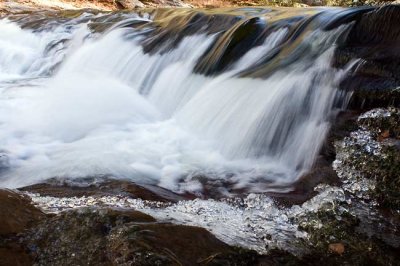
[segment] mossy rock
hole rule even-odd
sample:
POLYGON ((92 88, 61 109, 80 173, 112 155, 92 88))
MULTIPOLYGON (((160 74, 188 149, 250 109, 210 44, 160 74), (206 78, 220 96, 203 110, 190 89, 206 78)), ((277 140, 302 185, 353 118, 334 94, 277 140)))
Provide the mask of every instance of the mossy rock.
POLYGON ((400 139, 400 109, 394 108, 388 108, 384 115, 380 115, 375 117, 365 117, 361 116, 358 121, 358 125, 363 128, 368 130, 374 133, 376 139, 389 138, 400 139), (381 135, 385 134, 385 136, 381 135))
POLYGON ((22 237, 22 241, 34 258, 37 265, 255 265, 259 257, 258 253, 242 249, 234 248, 217 239, 213 235, 203 228, 156 222, 151 216, 133 210, 111 209, 83 208, 77 210, 65 211, 43 222, 22 237))
POLYGON ((370 199, 376 201, 381 207, 390 209, 393 214, 397 214, 400 209, 400 109, 396 108, 389 108, 387 109, 374 109, 361 115, 357 122, 359 129, 353 132, 341 142, 336 145, 338 157, 339 167, 337 170, 342 177, 342 182, 357 182, 361 184, 362 180, 367 180, 371 185, 367 188, 363 188, 370 199))
POLYGON ((341 211, 340 206, 336 206, 328 210, 321 209, 314 213, 312 212, 305 215, 299 227, 300 230, 307 232, 309 237, 304 241, 304 245, 309 247, 310 252, 301 258, 304 265, 315 265, 315 263, 319 263, 327 265, 399 265, 397 250, 377 239, 367 236, 359 232, 358 227, 360 222, 358 218, 346 211, 341 211))

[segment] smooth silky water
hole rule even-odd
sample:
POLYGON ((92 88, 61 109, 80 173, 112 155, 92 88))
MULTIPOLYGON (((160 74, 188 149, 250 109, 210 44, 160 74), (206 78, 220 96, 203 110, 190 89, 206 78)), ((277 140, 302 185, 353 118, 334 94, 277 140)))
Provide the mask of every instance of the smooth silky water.
MULTIPOLYGON (((336 46, 351 24, 333 25, 337 17, 344 16, 347 12, 340 9, 319 9, 292 14, 283 10, 243 9, 234 12, 221 21, 212 20, 197 27, 195 11, 177 12, 177 30, 173 31, 173 12, 151 11, 138 14, 93 14, 86 12, 69 19, 48 18, 48 22, 34 23, 35 16, 0 19, 0 186, 14 188, 43 182, 51 178, 69 179, 78 184, 90 177, 100 181, 104 177, 160 186, 177 193, 189 193, 202 196, 204 185, 213 187, 220 195, 234 196, 236 192, 289 192, 295 182, 313 166, 335 115, 346 103, 346 94, 338 90, 338 85, 347 70, 332 68, 331 63, 336 46), (249 26, 252 40, 242 36, 248 18, 257 18, 256 23, 249 26)), ((291 237, 282 237, 277 240, 267 240, 262 236, 267 233, 296 236, 295 226, 287 223, 287 217, 299 214, 299 206, 282 212, 267 196, 251 194, 237 207, 234 200, 230 202, 199 200, 182 202, 161 211, 148 208, 138 201, 131 206, 148 212, 161 219, 171 219, 208 228, 225 241, 264 251, 266 242, 275 242, 279 246, 291 237)), ((308 203, 305 209, 334 197, 308 203)), ((325 193, 341 194, 330 188, 325 193)))

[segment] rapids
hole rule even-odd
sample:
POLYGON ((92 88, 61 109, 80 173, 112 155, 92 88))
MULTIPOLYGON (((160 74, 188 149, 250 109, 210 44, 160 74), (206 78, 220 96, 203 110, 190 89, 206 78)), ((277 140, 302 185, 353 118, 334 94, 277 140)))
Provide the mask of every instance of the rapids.
POLYGON ((135 13, 93 13, 86 11, 67 18, 31 16, 21 16, 0 19, 0 186, 12 188, 38 183, 50 178, 67 178, 84 183, 86 177, 123 179, 160 186, 179 193, 188 192, 201 195, 206 184, 224 195, 240 192, 290 191, 294 182, 311 169, 321 148, 331 123, 338 111, 346 106, 348 95, 338 90, 338 84, 355 61, 343 68, 334 68, 331 63, 336 47, 353 23, 342 19, 353 12, 340 9, 315 9, 296 14, 281 10, 255 9, 244 9, 222 15, 192 11, 173 12, 164 10, 135 13))

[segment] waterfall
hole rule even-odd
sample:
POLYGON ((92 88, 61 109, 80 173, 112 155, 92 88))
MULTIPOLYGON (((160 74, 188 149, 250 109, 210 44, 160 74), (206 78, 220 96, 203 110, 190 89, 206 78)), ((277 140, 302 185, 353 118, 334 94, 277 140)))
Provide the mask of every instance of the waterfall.
POLYGON ((228 16, 220 21, 189 14, 144 14, 138 15, 100 14, 94 15, 83 13, 79 18, 57 21, 52 20, 36 29, 21 26, 23 22, 4 19, 0 21, 0 134, 0 186, 17 187, 41 182, 50 178, 67 178, 83 183, 86 177, 127 179, 135 182, 158 185, 179 193, 188 192, 201 194, 205 184, 209 184, 223 194, 238 192, 290 191, 292 184, 312 167, 328 131, 332 119, 343 102, 343 95, 336 89, 346 70, 332 67, 331 62, 336 44, 349 26, 323 27, 342 13, 341 9, 302 16, 270 19, 260 14, 257 20, 228 16), (178 30, 170 30, 172 23, 164 23, 172 16, 176 21, 179 16, 186 18, 175 25, 178 30), (105 30, 93 30, 94 25, 108 25, 105 30))

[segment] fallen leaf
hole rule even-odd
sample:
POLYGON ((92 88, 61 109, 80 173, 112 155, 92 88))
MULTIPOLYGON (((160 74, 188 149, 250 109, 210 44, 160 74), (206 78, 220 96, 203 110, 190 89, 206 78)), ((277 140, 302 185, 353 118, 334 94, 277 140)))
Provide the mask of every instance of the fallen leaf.
POLYGON ((345 249, 344 244, 340 243, 333 243, 328 245, 330 246, 328 247, 329 251, 330 251, 339 255, 342 255, 344 253, 345 249))

